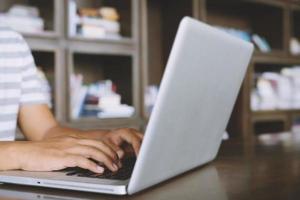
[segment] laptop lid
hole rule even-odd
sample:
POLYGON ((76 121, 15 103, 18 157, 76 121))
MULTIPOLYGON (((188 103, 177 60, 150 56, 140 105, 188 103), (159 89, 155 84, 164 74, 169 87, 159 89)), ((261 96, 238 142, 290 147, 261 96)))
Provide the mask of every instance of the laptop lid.
POLYGON ((222 135, 226 127, 253 51, 253 45, 191 18, 185 17, 180 24, 179 28, 160 87, 158 98, 147 127, 144 140, 130 181, 128 187, 128 193, 132 194, 175 176, 213 160, 216 156, 222 140, 222 135))

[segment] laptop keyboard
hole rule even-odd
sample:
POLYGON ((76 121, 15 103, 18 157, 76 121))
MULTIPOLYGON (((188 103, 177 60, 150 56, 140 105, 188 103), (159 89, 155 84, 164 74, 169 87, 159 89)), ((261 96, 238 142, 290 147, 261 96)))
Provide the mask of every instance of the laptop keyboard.
POLYGON ((85 169, 79 168, 78 167, 74 168, 68 168, 62 171, 66 172, 66 175, 69 176, 83 177, 92 178, 106 179, 121 180, 126 180, 130 178, 132 173, 133 169, 136 159, 135 157, 129 157, 123 160, 122 161, 122 168, 121 168, 116 172, 112 172, 106 168, 104 173, 102 174, 98 174, 85 169))

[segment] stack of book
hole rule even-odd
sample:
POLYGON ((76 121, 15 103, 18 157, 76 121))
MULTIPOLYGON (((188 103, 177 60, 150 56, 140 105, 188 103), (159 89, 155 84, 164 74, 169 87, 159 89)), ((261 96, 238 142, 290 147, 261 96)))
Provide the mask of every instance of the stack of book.
POLYGON ((300 67, 298 66, 288 68, 283 68, 280 73, 271 72, 267 72, 257 75, 257 79, 256 88, 252 90, 251 97, 251 107, 253 111, 266 110, 279 110, 296 109, 300 109, 300 67))
POLYGON ((291 38, 290 43, 290 51, 292 55, 300 55, 300 43, 299 39, 295 38, 291 38))
POLYGON ((119 20, 120 18, 118 11, 112 7, 88 8, 77 8, 75 1, 70 1, 69 8, 69 35, 74 36, 78 35, 86 38, 105 39, 121 39, 120 31, 121 33, 121 28, 119 20))
POLYGON ((86 117, 109 118, 127 118, 132 117, 135 111, 134 107, 121 103, 122 96, 117 93, 117 88, 115 84, 110 80, 106 80, 97 82, 87 85, 83 85, 83 76, 80 74, 76 75, 74 73, 71 77, 71 102, 72 112, 71 114, 73 119, 77 119, 81 117, 86 117))
POLYGON ((14 30, 23 33, 39 33, 44 31, 44 21, 40 16, 38 7, 34 7, 22 5, 14 5, 5 13, 0 13, 0 23, 8 26, 14 30))
POLYGON ((146 112, 149 114, 151 114, 157 99, 159 87, 155 85, 150 85, 152 86, 148 86, 145 91, 145 98, 144 96, 145 100, 145 104, 146 112))

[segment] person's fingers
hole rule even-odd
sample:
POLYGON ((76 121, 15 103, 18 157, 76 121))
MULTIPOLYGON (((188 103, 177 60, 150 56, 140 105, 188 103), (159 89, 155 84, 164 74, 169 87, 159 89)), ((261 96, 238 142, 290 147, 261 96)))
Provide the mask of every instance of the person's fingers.
POLYGON ((118 133, 120 132, 116 131, 116 133, 114 130, 112 134, 111 132, 109 139, 116 145, 119 146, 125 141, 123 139, 119 137, 118 133))
POLYGON ((144 136, 142 133, 138 132, 134 133, 142 140, 143 140, 144 136))
POLYGON ((105 143, 111 147, 117 154, 119 158, 120 159, 122 159, 123 158, 125 154, 124 150, 117 145, 112 142, 108 140, 106 140, 105 143))
POLYGON ((109 156, 104 152, 99 149, 95 148, 96 147, 82 145, 78 145, 68 150, 68 153, 78 155, 83 156, 87 158, 90 158, 94 160, 104 164, 108 169, 112 171, 116 171, 119 169, 118 164, 113 160, 112 160, 110 156, 109 156))
POLYGON ((144 136, 142 133, 135 129, 129 129, 130 132, 134 134, 142 140, 143 140, 144 136))
POLYGON ((134 134, 140 138, 141 139, 143 139, 144 135, 139 131, 135 129, 130 128, 129 127, 128 132, 130 132, 134 134))
POLYGON ((100 174, 104 173, 104 168, 98 165, 94 162, 90 160, 89 159, 82 156, 76 155, 74 155, 70 154, 64 159, 66 163, 65 162, 65 167, 78 167, 89 170, 96 173, 100 173, 100 174))
POLYGON ((83 140, 79 140, 78 142, 79 144, 89 146, 94 147, 104 152, 111 157, 111 159, 117 163, 119 161, 119 157, 117 153, 117 151, 115 151, 113 147, 106 143, 102 141, 92 140, 85 139, 83 140))
POLYGON ((142 140, 135 134, 129 129, 130 130, 124 129, 126 130, 122 130, 120 134, 120 137, 129 144, 132 145, 133 148, 136 155, 138 155, 140 149, 141 143, 142 140))

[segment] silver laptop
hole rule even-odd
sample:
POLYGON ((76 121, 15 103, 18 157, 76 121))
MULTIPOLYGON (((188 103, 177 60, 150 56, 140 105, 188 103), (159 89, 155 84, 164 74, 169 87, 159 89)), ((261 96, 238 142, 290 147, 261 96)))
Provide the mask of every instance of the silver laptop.
POLYGON ((253 51, 253 45, 191 18, 185 17, 181 22, 165 72, 160 88, 158 98, 147 127, 140 153, 128 178, 112 176, 108 178, 90 176, 91 173, 80 172, 79 176, 75 173, 62 171, 56 172, 42 172, 8 171, 0 173, 0 182, 7 183, 66 189, 120 195, 133 194, 154 185, 209 162, 213 160, 216 156, 222 140, 222 136, 227 124, 253 51))
MULTIPOLYGON (((188 199, 188 197, 198 196, 200 199, 209 200, 228 200, 227 194, 225 189, 222 184, 217 170, 213 164, 209 166, 203 167, 200 171, 196 171, 187 174, 167 184, 162 184, 149 192, 145 192, 138 195, 136 195, 136 199, 154 199, 152 200, 161 199, 167 199, 171 200, 176 199, 186 193, 188 199)), ((91 193, 87 194, 82 192, 59 190, 51 190, 39 188, 27 187, 14 185, 0 184, 0 198, 7 200, 99 200, 99 194, 95 193, 91 193)), ((106 198, 106 200, 115 199, 113 198, 106 198)))

